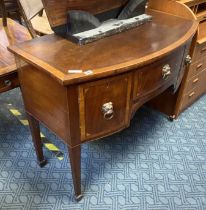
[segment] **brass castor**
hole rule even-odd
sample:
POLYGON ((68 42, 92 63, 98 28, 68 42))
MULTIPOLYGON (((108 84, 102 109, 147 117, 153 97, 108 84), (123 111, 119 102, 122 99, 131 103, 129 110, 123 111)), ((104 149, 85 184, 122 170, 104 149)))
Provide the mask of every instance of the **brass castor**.
POLYGON ((41 168, 45 166, 47 164, 47 160, 44 160, 38 163, 41 168))
POLYGON ((83 197, 83 195, 81 194, 77 196, 75 196, 75 199, 78 203, 83 197))
POLYGON ((168 117, 168 119, 171 123, 172 122, 176 119, 176 116, 174 115, 172 115, 168 117))

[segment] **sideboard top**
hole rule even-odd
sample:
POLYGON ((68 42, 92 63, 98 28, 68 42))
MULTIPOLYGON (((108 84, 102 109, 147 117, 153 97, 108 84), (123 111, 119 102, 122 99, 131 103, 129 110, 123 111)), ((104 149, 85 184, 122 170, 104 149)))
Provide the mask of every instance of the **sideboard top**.
POLYGON ((43 70, 51 75, 61 83, 67 85, 82 82, 113 75, 127 71, 152 62, 182 45, 194 35, 198 27, 198 23, 194 20, 190 20, 157 11, 152 11, 148 12, 153 16, 153 21, 136 28, 98 41, 84 46, 80 46, 60 37, 53 35, 44 36, 24 43, 9 47, 10 51, 11 51, 28 62, 43 70), (70 70, 83 70, 82 73, 73 74, 68 72, 70 70), (90 75, 85 74, 88 70, 92 71, 90 75))

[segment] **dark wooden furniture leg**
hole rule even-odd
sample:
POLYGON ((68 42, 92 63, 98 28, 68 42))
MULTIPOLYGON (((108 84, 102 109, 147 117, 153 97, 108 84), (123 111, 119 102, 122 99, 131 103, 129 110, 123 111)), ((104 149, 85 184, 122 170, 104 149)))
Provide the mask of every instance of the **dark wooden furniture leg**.
POLYGON ((36 153, 38 161, 40 167, 42 167, 47 163, 45 159, 44 158, 42 146, 41 136, 40 135, 40 131, 39 122, 29 114, 27 112, 27 117, 29 122, 30 130, 31 130, 32 138, 36 153))
POLYGON ((75 191, 76 200, 79 201, 81 200, 83 196, 82 197, 81 190, 81 147, 79 144, 79 146, 72 148, 69 147, 68 149, 69 151, 70 161, 72 173, 74 189, 75 191))
POLYGON ((3 26, 7 26, 7 15, 5 5, 4 0, 0 0, 0 4, 2 12, 3 26))

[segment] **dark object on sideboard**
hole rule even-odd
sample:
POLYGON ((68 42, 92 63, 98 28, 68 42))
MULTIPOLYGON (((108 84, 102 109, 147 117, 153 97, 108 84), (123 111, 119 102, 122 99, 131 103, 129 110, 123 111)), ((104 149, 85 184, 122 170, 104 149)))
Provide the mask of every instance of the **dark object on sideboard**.
MULTIPOLYGON (((66 12, 67 16, 67 20, 63 24, 59 24, 59 22, 57 27, 52 27, 55 33, 63 37, 73 41, 79 44, 84 44, 95 41, 102 38, 113 35, 138 26, 143 24, 151 20, 151 17, 145 15, 144 17, 147 0, 136 0, 120 1, 115 3, 115 8, 113 4, 114 0, 108 7, 101 10, 97 10, 95 13, 90 10, 89 5, 83 10, 74 10, 69 8, 66 12), (129 21, 130 18, 134 18, 133 20, 129 21), (83 35, 82 32, 86 32, 83 35), (119 25, 119 27, 116 26, 119 25)), ((102 2, 98 7, 105 6, 102 2)), ((47 12, 49 16, 49 11, 47 11, 47 12)))
POLYGON ((98 27, 102 24, 101 23, 96 17, 89 13, 84 11, 76 10, 72 10, 68 12, 68 20, 67 22, 68 32, 72 34, 80 33, 81 32, 86 31, 97 28, 98 27))
POLYGON ((147 0, 129 0, 127 4, 123 9, 119 15, 118 18, 120 20, 131 18, 135 16, 141 15, 145 13, 145 11, 147 0))

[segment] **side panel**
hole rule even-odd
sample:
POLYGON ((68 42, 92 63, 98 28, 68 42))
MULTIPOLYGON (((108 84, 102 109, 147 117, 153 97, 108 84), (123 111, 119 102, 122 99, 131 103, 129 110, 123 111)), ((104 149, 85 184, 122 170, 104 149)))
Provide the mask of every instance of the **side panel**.
POLYGON ((67 121, 68 114, 67 105, 67 92, 66 88, 62 86, 58 83, 51 77, 47 75, 42 71, 38 69, 31 65, 24 63, 19 70, 19 77, 23 96, 26 110, 28 112, 38 120, 44 124, 52 131, 65 141, 67 144, 68 142, 66 130, 67 132, 69 128, 67 121))

